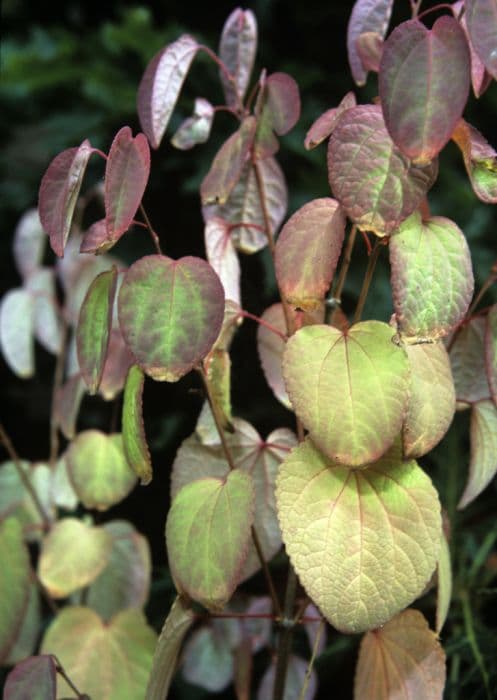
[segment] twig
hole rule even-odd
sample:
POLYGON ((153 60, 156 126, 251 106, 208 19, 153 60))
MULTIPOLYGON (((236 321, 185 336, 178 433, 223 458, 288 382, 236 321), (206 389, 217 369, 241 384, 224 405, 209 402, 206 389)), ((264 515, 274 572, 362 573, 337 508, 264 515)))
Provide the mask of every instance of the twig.
POLYGON ((353 323, 356 323, 360 320, 367 296, 381 248, 383 244, 382 239, 378 239, 374 246, 368 261, 368 264, 359 298, 354 315, 353 323))
POLYGON ((56 670, 64 679, 71 689, 76 695, 79 700, 90 700, 88 695, 80 692, 71 680, 65 671, 57 656, 53 654, 51 654, 54 661, 56 670))
POLYGON ((313 647, 312 654, 307 667, 305 676, 304 680, 299 696, 299 700, 304 700, 307 690, 315 660, 317 655, 317 651, 322 632, 324 628, 324 621, 325 620, 321 619, 316 636, 313 647))
POLYGON ((255 321, 262 326, 263 326, 278 336, 285 342, 287 341, 287 336, 271 324, 261 318, 242 309, 239 311, 239 316, 245 317, 255 321))
POLYGON ((285 687, 288 664, 293 638, 294 624, 293 617, 297 584, 297 578, 294 569, 289 561, 289 567, 285 597, 283 615, 278 642, 273 696, 273 700, 283 700, 285 687))
POLYGON ((353 225, 348 238, 346 247, 344 252, 343 259, 340 270, 335 289, 332 296, 340 303, 344 285, 351 261, 353 247, 355 242, 357 231, 357 226, 353 225))
POLYGON ((140 203, 140 211, 145 221, 146 226, 148 229, 158 254, 163 255, 160 244, 159 238, 152 226, 148 216, 144 208, 142 203, 140 203))
POLYGON ((240 113, 242 113, 244 108, 243 103, 240 97, 237 83, 235 78, 228 69, 224 63, 215 52, 214 52, 207 46, 203 45, 199 45, 198 48, 203 51, 217 64, 227 80, 232 86, 235 93, 240 113))

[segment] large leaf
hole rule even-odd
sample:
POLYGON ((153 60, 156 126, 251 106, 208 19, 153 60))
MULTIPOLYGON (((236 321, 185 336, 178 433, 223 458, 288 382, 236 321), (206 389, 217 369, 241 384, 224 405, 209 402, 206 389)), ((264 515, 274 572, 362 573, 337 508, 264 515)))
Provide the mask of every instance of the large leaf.
POLYGON ((311 126, 306 135, 304 145, 307 150, 311 150, 317 146, 330 136, 341 114, 346 110, 356 106, 357 102, 353 92, 349 92, 344 97, 336 108, 332 108, 323 113, 311 126))
POLYGON ((443 437, 451 424, 456 407, 454 386, 448 354, 442 342, 431 344, 418 344, 405 346, 409 361, 411 377, 411 387, 407 413, 403 428, 403 445, 405 458, 418 458, 430 451, 443 437))
POLYGON ((13 372, 21 378, 28 378, 34 375, 34 343, 33 339, 34 323, 34 300, 29 292, 24 289, 15 289, 7 292, 2 299, 0 305, 0 346, 5 360, 13 372))
POLYGON ((146 485, 151 481, 153 474, 150 454, 146 439, 142 411, 144 376, 140 368, 136 365, 132 365, 127 376, 124 395, 122 419, 122 428, 123 448, 128 463, 134 472, 140 479, 142 484, 146 485))
POLYGON ((183 150, 187 150, 200 143, 205 143, 209 137, 215 112, 213 107, 210 102, 202 98, 196 98, 194 108, 193 115, 182 122, 172 138, 171 142, 174 147, 183 150))
POLYGON ((380 106, 375 105, 359 105, 343 112, 330 138, 328 150, 328 171, 330 184, 333 194, 343 207, 347 215, 361 230, 372 231, 381 236, 390 233, 417 208, 436 178, 438 165, 436 161, 424 167, 417 167, 396 147, 386 129, 380 106))
MULTIPOLYGON (((275 396, 285 407, 291 408, 282 373, 282 362, 285 345, 285 340, 268 328, 261 324, 258 326, 257 335, 257 345, 259 357, 265 377, 275 396)), ((287 331, 285 315, 282 304, 278 303, 273 305, 266 309, 262 315, 262 320, 269 324, 285 336, 287 331)))
POLYGON ((218 217, 214 216, 206 221, 204 232, 207 259, 219 277, 223 285, 226 299, 230 299, 239 305, 241 303, 240 280, 240 265, 237 253, 233 244, 231 234, 231 224, 218 217))
POLYGON ((468 31, 475 50, 480 57, 489 73, 497 80, 497 54, 496 47, 497 25, 497 5, 495 0, 465 0, 465 13, 468 31))
POLYGON ((41 655, 27 658, 18 664, 10 673, 6 680, 3 696, 5 700, 56 700, 56 670, 55 661, 53 657, 49 655, 41 655))
POLYGON ((468 44, 463 30, 455 18, 443 15, 435 21, 430 31, 417 19, 406 21, 396 27, 385 42, 379 72, 379 89, 386 126, 393 140, 402 152, 416 163, 426 165, 436 156, 449 140, 452 132, 464 109, 469 94, 470 80, 470 58, 468 44))
POLYGON ((389 22, 393 4, 393 0, 356 0, 349 21, 347 33, 347 44, 348 58, 353 78, 357 85, 361 86, 365 84, 368 72, 364 67, 358 52, 357 41, 361 34, 368 32, 374 32, 378 34, 383 38, 386 33, 389 22))
POLYGON ((18 270, 22 277, 25 278, 40 266, 43 258, 47 237, 45 232, 42 227, 37 209, 33 208, 26 211, 18 222, 14 233, 13 246, 13 255, 18 270))
POLYGON ((463 509, 470 503, 486 488, 497 472, 497 408, 492 400, 483 400, 474 404, 472 408, 470 430, 470 442, 471 446, 470 455, 469 475, 467 483, 458 505, 458 509, 463 509))
POLYGON ((40 186, 38 207, 41 224, 49 236, 51 246, 56 255, 62 257, 71 228, 74 211, 89 158, 94 150, 89 141, 85 140, 79 147, 67 149, 55 157, 49 166, 43 178, 40 186))
POLYGON ((497 203, 497 153, 485 139, 480 132, 464 120, 460 119, 452 134, 452 138, 461 150, 466 170, 474 192, 479 199, 487 203, 497 203))
POLYGON ((484 344, 485 342, 485 360, 490 391, 495 404, 497 407, 497 304, 494 304, 490 309, 487 315, 484 344))
POLYGON ((62 314, 58 303, 55 282, 55 274, 53 268, 40 267, 35 270, 25 279, 24 286, 33 299, 33 330, 35 338, 40 342, 47 351, 56 355, 62 350, 62 314))
POLYGON ((90 583, 97 577, 107 564, 112 544, 112 537, 104 528, 90 526, 75 518, 64 518, 57 522, 43 541, 38 564, 38 575, 41 582, 53 598, 62 598, 90 583))
POLYGON ((361 643, 357 665, 354 688, 354 700, 392 700, 397 697, 406 700, 441 700, 444 689, 446 672, 445 667, 445 655, 436 634, 430 630, 423 614, 416 610, 406 610, 382 627, 365 635, 361 643))
MULTIPOLYGON (((80 691, 97 700, 143 700, 156 642, 156 634, 147 624, 143 615, 139 610, 131 609, 120 612, 108 623, 104 623, 95 612, 89 608, 70 606, 65 608, 59 613, 46 632, 42 642, 42 652, 56 655, 68 675, 80 691)), ((59 675, 57 679, 57 697, 67 697, 73 694, 59 675)))
POLYGON ((2 564, 2 574, 0 578, 0 661, 6 657, 17 638, 28 603, 31 577, 29 553, 23 541, 22 526, 16 518, 8 518, 0 524, 0 560, 2 564))
POLYGON ((414 212, 391 237, 390 244, 391 279, 396 319, 401 336, 419 339, 436 339, 447 335, 466 315, 473 293, 474 283, 470 252, 463 233, 454 222, 444 217, 433 217, 423 222, 420 212, 414 212))
POLYGON ((250 475, 239 470, 230 472, 225 479, 209 477, 194 481, 181 488, 174 498, 166 523, 166 541, 171 572, 179 590, 201 603, 207 608, 220 609, 230 598, 238 583, 240 572, 247 555, 254 509, 254 489, 250 475))
POLYGON ((186 34, 157 53, 149 63, 140 83, 138 91, 137 102, 138 113, 141 126, 152 147, 158 149, 179 96, 182 86, 190 67, 191 63, 199 48, 197 42, 190 36, 186 34))
POLYGON ((286 222, 278 238, 275 251, 275 270, 280 289, 289 303, 302 309, 312 310, 321 304, 331 284, 343 243, 345 228, 345 217, 341 208, 336 201, 330 198, 314 199, 302 207, 286 222))
POLYGON ((437 563, 440 548, 441 528, 440 506, 437 493, 430 480, 414 461, 403 462, 399 443, 377 462, 362 470, 353 470, 337 465, 320 453, 307 437, 282 463, 277 481, 276 495, 280 524, 286 549, 302 584, 311 598, 334 627, 345 632, 359 632, 382 625, 421 594, 437 563))
POLYGON ((89 509, 105 510, 124 499, 132 489, 136 482, 135 474, 129 465, 124 453, 122 436, 118 434, 108 435, 98 430, 86 430, 78 435, 72 442, 66 457, 71 481, 81 502, 89 509))
POLYGON ((484 399, 489 399, 491 395, 485 363, 485 347, 484 343, 485 331, 485 319, 481 317, 476 317, 457 330, 457 334, 450 350, 451 367, 455 386, 457 401, 471 404, 484 399))
POLYGON ((204 260, 193 257, 184 257, 177 261, 156 254, 142 258, 128 269, 118 296, 119 321, 122 333, 128 346, 145 372, 153 378, 162 381, 176 381, 191 370, 210 350, 220 331, 224 313, 224 291, 217 275, 204 260))
POLYGON ((405 350, 391 341, 395 333, 389 325, 376 321, 367 321, 353 326, 345 333, 331 326, 319 325, 304 327, 291 337, 287 343, 284 356, 283 373, 288 394, 296 412, 318 447, 331 458, 349 466, 363 466, 377 459, 389 448, 400 431, 407 407, 409 388, 409 366, 405 350))
POLYGON ((234 81, 229 80, 223 71, 219 71, 228 105, 236 107, 244 97, 251 77, 257 46, 257 24, 253 11, 237 8, 231 12, 224 25, 219 46, 219 57, 223 62, 234 81))

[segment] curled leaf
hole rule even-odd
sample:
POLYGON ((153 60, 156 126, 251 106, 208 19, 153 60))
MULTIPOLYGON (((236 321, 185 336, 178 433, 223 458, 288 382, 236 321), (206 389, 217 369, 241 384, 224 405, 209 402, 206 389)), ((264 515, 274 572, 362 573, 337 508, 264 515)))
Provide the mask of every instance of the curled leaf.
POLYGON ((0 557, 3 569, 0 579, 0 661, 5 658, 16 641, 28 602, 31 576, 29 556, 28 550, 23 541, 23 536, 21 524, 16 518, 8 518, 0 523, 0 557))
POLYGON ((353 77, 357 85, 361 86, 365 84, 367 76, 368 70, 363 63, 357 45, 357 41, 360 36, 367 32, 373 32, 379 35, 383 39, 386 34, 392 10, 393 0, 356 0, 349 21, 347 33, 347 49, 349 62, 353 77))
POLYGON ((474 192, 481 201, 488 203, 497 203, 497 153, 478 131, 464 120, 460 119, 452 134, 452 138, 461 150, 466 170, 474 192))
POLYGON ((329 109, 319 117, 311 126, 306 135, 304 145, 307 150, 311 150, 317 146, 330 136, 339 118, 344 111, 357 105, 355 96, 353 92, 349 92, 344 97, 336 108, 329 109))
MULTIPOLYGON (((259 325, 257 332, 257 345, 259 357, 265 377, 275 396, 286 408, 291 408, 282 373, 282 364, 283 354, 285 347, 285 341, 272 331, 263 325, 259 325)), ((285 335, 286 333, 286 322, 282 304, 278 303, 273 305, 264 311, 262 315, 262 320, 271 325, 285 335)))
POLYGON ((285 73, 275 73, 270 75, 263 81, 260 112, 258 120, 254 151, 258 158, 264 159, 273 155, 279 148, 278 140, 274 136, 273 131, 278 135, 283 135, 289 132, 296 124, 300 116, 301 106, 299 89, 297 84, 291 76, 285 73))

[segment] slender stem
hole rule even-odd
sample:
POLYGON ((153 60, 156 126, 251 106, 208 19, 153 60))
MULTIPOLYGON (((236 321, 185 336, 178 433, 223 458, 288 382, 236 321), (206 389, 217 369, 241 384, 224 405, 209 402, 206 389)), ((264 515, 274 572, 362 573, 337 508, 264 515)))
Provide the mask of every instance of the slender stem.
POLYGON ((39 497, 35 489, 32 484, 27 472, 23 468, 21 460, 12 443, 2 423, 0 423, 0 440, 3 444, 10 458, 14 464, 19 477, 30 496, 38 512, 43 523, 44 530, 47 531, 51 528, 51 522, 39 497))
MULTIPOLYGON (((452 15, 453 11, 453 6, 448 3, 441 3, 432 7, 428 8, 418 15, 417 16, 418 20, 430 13, 444 9, 448 9, 451 13, 452 15)), ((422 3, 418 2, 418 7, 422 3)))
MULTIPOLYGON (((266 619, 278 622, 281 621, 279 617, 273 614, 263 613, 239 613, 231 611, 227 613, 220 612, 218 613, 211 612, 194 614, 195 618, 200 620, 203 619, 215 618, 230 619, 266 619)), ((324 618, 313 616, 304 616, 294 621, 294 624, 304 625, 310 623, 321 622, 324 618)))
POLYGON ((243 112, 243 103, 240 97, 237 83, 235 78, 228 69, 224 63, 215 52, 212 51, 209 47, 201 44, 198 48, 203 51, 217 64, 224 75, 226 79, 232 86, 236 96, 237 101, 237 105, 240 112, 243 112))
POLYGON ((467 591, 463 591, 461 595, 461 601, 463 612, 465 630, 476 664, 480 671, 485 688, 488 700, 491 700, 488 674, 485 663, 479 648, 476 637, 473 622, 472 614, 467 591))
POLYGON ((341 298, 347 274, 350 266, 352 254, 357 232, 357 226, 353 225, 348 238, 339 274, 333 296, 338 302, 341 302, 341 298))
POLYGON ((466 318, 470 318, 474 312, 484 295, 497 280, 497 276, 495 272, 491 270, 491 272, 483 284, 479 292, 473 301, 466 314, 466 318))
POLYGON ((144 208, 142 203, 140 203, 140 211, 145 221, 145 223, 149 231, 158 254, 161 255, 163 254, 161 248, 159 238, 152 226, 148 216, 144 208))
POLYGON ((50 450, 49 463, 52 470, 54 470, 59 450, 59 442, 58 423, 56 418, 57 414, 57 397, 62 384, 64 375, 65 353, 67 341, 68 327, 66 321, 64 320, 61 332, 61 346, 57 356, 53 383, 51 403, 50 424, 50 450))
POLYGON ((354 316, 353 323, 356 323, 360 320, 374 272, 379 255, 383 244, 379 239, 375 244, 369 259, 362 287, 357 305, 354 316))
POLYGON ((277 617, 280 618, 282 613, 280 605, 272 577, 268 568, 256 530, 254 526, 251 526, 251 532, 252 538, 259 560, 261 564, 268 588, 273 605, 273 608, 277 617))
POLYGON ((88 698, 87 694, 80 693, 80 692, 71 680, 65 671, 57 656, 53 654, 51 654, 55 664, 56 670, 64 679, 71 689, 76 695, 79 700, 84 700, 88 698))
POLYGON ((303 700, 306 696, 307 689, 310 679, 312 671, 317 654, 317 650, 319 646, 320 639, 324 628, 324 621, 325 620, 321 619, 315 639, 312 651, 312 654, 307 667, 305 676, 304 680, 299 696, 299 700, 303 700))
POLYGON ((287 670, 293 639, 294 623, 293 618, 297 585, 297 578, 294 570, 289 562, 289 567, 285 597, 283 615, 278 643, 273 696, 273 700, 283 700, 285 688, 287 670))
POLYGON ((108 155, 99 149, 95 148, 93 148, 91 153, 95 153, 102 157, 103 159, 107 161, 108 159, 108 155))
POLYGON ((420 6, 421 6, 422 0, 410 0, 410 3, 412 15, 412 19, 416 18, 418 14, 420 6))
POLYGON ((274 326, 263 319, 242 309, 239 313, 239 316, 248 318, 255 321, 269 330, 280 337, 280 339, 286 342, 288 337, 274 326))

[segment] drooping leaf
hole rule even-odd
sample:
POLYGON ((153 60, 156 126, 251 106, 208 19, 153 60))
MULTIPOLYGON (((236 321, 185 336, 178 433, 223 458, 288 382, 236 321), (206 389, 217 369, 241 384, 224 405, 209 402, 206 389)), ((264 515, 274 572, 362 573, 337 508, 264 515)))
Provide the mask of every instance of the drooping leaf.
POLYGON ((438 561, 441 532, 441 516, 438 495, 429 478, 414 461, 403 462, 399 443, 377 462, 362 470, 353 470, 339 465, 323 456, 308 437, 285 460, 280 467, 276 489, 278 512, 285 547, 300 580, 310 597, 333 626, 344 632, 359 632, 382 625, 421 594, 438 561))
POLYGON ((124 388, 127 375, 130 368, 134 361, 133 357, 123 338, 119 328, 112 328, 110 335, 107 356, 99 389, 99 394, 107 401, 113 400, 117 395, 124 388))
POLYGON ((56 355, 61 351, 62 343, 62 320, 56 293, 54 269, 50 268, 41 267, 31 272, 24 282, 24 287, 30 294, 33 300, 33 330, 35 337, 49 353, 56 355))
POLYGON ((470 503, 486 488, 497 472, 497 408, 492 400, 483 400, 474 404, 472 408, 470 430, 470 456, 469 475, 467 483, 458 505, 458 509, 463 509, 470 503))
POLYGON ((144 375, 140 368, 136 365, 132 365, 128 373, 125 387, 122 418, 122 434, 124 453, 128 463, 143 485, 150 483, 153 475, 150 453, 147 445, 142 412, 143 397, 144 375))
POLYGON ((67 149, 62 152, 53 159, 44 176, 40 186, 38 207, 41 224, 49 237, 51 246, 56 255, 62 257, 71 228, 74 211, 86 168, 93 149, 89 141, 85 140, 79 147, 67 149))
MULTIPOLYGON (((259 325, 257 332, 257 345, 259 357, 265 377, 275 396, 285 407, 291 408, 282 373, 282 362, 285 345, 285 341, 272 331, 267 328, 263 325, 259 325)), ((286 322, 282 304, 278 303, 271 306, 265 310, 261 317, 264 321, 272 326, 285 335, 286 333, 286 322)))
MULTIPOLYGON (((143 700, 152 663, 152 659, 157 638, 155 632, 147 625, 144 615, 136 609, 130 609, 119 612, 109 623, 104 623, 96 613, 88 607, 67 606, 59 613, 47 630, 42 642, 42 652, 56 655, 67 674, 78 689, 92 698, 98 698, 102 700, 143 700)), ((58 675, 57 680, 57 697, 67 697, 73 695, 67 684, 58 675)))
MULTIPOLYGON (((285 684, 285 690, 283 696, 283 700, 299 700, 301 691, 305 680, 308 664, 305 660, 293 654, 290 654, 286 673, 285 684)), ((257 700, 272 700, 275 680, 276 664, 273 662, 266 671, 261 680, 257 694, 257 700)), ((317 676, 314 668, 311 673, 307 689, 302 700, 313 700, 317 689, 317 676)))
POLYGON ((406 458, 418 458, 430 451, 443 437, 451 424, 455 411, 455 392, 448 353, 441 342, 430 344, 417 344, 405 346, 409 362, 411 378, 411 387, 407 413, 402 432, 404 454, 406 458))
POLYGON ((291 76, 285 73, 274 73, 265 78, 261 87, 260 105, 260 113, 258 119, 254 148, 256 157, 263 159, 274 155, 279 148, 279 143, 274 134, 283 135, 289 132, 296 124, 300 116, 301 106, 299 89, 297 84, 291 76))
POLYGON ((112 539, 109 533, 101 527, 90 526, 75 518, 63 518, 56 523, 43 541, 38 564, 38 577, 53 598, 64 598, 76 590, 92 582, 104 568, 107 564, 112 544, 112 539))
POLYGON ((150 152, 147 140, 144 134, 139 133, 134 139, 130 127, 125 126, 117 133, 112 144, 106 164, 105 179, 105 205, 107 236, 109 241, 116 242, 130 226, 142 199, 148 180, 150 168, 150 152))
POLYGON ((481 400, 490 399, 491 395, 485 364, 485 347, 484 343, 485 331, 485 319, 481 317, 476 317, 457 330, 457 334, 450 350, 451 367, 454 381, 457 401, 472 404, 481 400))
POLYGON ((27 658, 16 665, 6 679, 3 696, 5 700, 56 700, 56 670, 54 658, 49 655, 40 655, 27 658))
POLYGON ((455 18, 443 16, 436 20, 430 31, 417 19, 408 20, 396 27, 385 42, 379 73, 379 90, 385 123, 391 137, 400 150, 417 164, 426 165, 435 158, 449 140, 452 132, 464 109, 469 94, 470 80, 470 58, 468 45, 463 30, 455 18))
POLYGON ((171 140, 173 146, 181 150, 188 150, 201 143, 205 143, 208 139, 210 135, 214 114, 214 109, 210 102, 203 98, 197 98, 195 101, 193 115, 182 122, 175 133, 171 140))
POLYGON ((237 182, 240 178, 244 167, 249 157, 255 133, 256 121, 253 116, 248 116, 243 121, 239 129, 226 140, 217 153, 207 174, 201 184, 200 192, 203 205, 216 204, 224 205, 237 182))
POLYGON ((257 24, 253 11, 236 8, 229 16, 224 24, 219 47, 219 57, 223 62, 233 79, 234 85, 221 69, 220 75, 228 105, 235 107, 239 104, 239 100, 243 101, 251 77, 257 46, 257 24))
POLYGON ((62 386, 58 388, 55 395, 54 416, 55 422, 58 427, 67 440, 71 440, 74 436, 76 432, 76 423, 82 398, 85 392, 86 386, 79 372, 71 377, 70 376, 62 386))
POLYGON ((112 322, 112 315, 117 283, 117 270, 114 266, 111 270, 99 274, 94 280, 89 288, 80 311, 76 337, 79 366, 82 376, 86 383, 90 394, 95 394, 99 387, 103 373, 109 343, 109 339, 112 322))
POLYGON ((168 692, 172 678, 176 669, 177 658, 184 638, 195 619, 193 612, 179 595, 175 600, 164 624, 154 653, 153 662, 146 693, 147 700, 162 700, 168 696, 168 692))
POLYGON ((439 559, 437 567, 437 595, 436 618, 436 633, 439 635, 446 621, 450 605, 452 594, 452 570, 449 546, 445 534, 442 534, 441 547, 439 559))
POLYGON ((381 628, 365 635, 361 643, 355 677, 354 700, 390 700, 397 696, 407 700, 441 700, 444 689, 446 672, 445 667, 445 655, 436 634, 430 630, 426 621, 421 612, 409 609, 401 613, 381 628))
POLYGON ((0 303, 0 345, 5 361, 16 375, 22 378, 31 378, 34 373, 34 343, 33 339, 34 323, 34 300, 28 291, 24 289, 14 289, 7 292, 3 297, 0 303))
MULTIPOLYGON (((23 528, 24 539, 29 541, 36 540, 40 536, 43 523, 39 512, 33 501, 32 497, 25 486, 15 463, 10 461, 2 464, 0 468, 0 519, 13 515, 23 528)), ((49 466, 41 463, 33 464, 23 461, 19 465, 31 482, 46 516, 50 521, 54 514, 52 499, 52 475, 49 466)))
POLYGON ((444 217, 432 217, 424 222, 419 211, 411 215, 392 236, 390 242, 391 281, 396 319, 401 336, 419 339, 437 339, 446 335, 463 319, 468 309, 473 293, 474 283, 470 252, 464 235, 455 223, 444 217))
POLYGON ((378 72, 379 70, 383 49, 384 42, 382 36, 376 32, 369 31, 359 35, 356 41, 356 49, 364 69, 367 72, 371 71, 378 72))
POLYGON ((349 21, 347 33, 347 47, 349 63, 354 80, 358 86, 363 86, 366 82, 368 72, 363 65, 357 46, 357 41, 361 34, 368 32, 376 32, 381 38, 385 37, 390 19, 393 4, 393 0, 356 0, 349 21))
POLYGON ((230 423, 232 418, 231 401, 231 359, 229 353, 225 350, 217 349, 213 348, 203 362, 204 368, 213 398, 214 402, 220 410, 222 427, 225 430, 230 428, 230 423))
POLYGON ((287 303, 304 310, 312 310, 319 306, 322 302, 331 284, 343 243, 345 228, 345 217, 339 204, 331 198, 314 199, 302 207, 286 222, 278 238, 275 251, 275 270, 280 290, 285 296, 287 303))
POLYGON ((31 273, 39 267, 42 261, 46 243, 47 236, 41 224, 38 211, 35 207, 25 212, 19 221, 14 232, 13 249, 13 255, 18 271, 24 279, 31 273))
POLYGON ((250 475, 239 470, 234 470, 224 479, 210 477, 197 480, 186 485, 175 495, 166 523, 166 541, 171 572, 178 589, 208 608, 215 609, 222 607, 230 598, 238 582, 240 572, 247 555, 254 508, 254 489, 250 475))
POLYGON ((486 91, 492 79, 490 75, 487 71, 483 62, 474 47, 467 28, 466 12, 462 12, 464 5, 464 0, 458 0, 452 3, 452 10, 453 14, 458 20, 465 34, 467 40, 470 53, 471 65, 471 79, 474 95, 478 98, 486 91))
POLYGON ((214 216, 206 221, 204 232, 207 259, 219 277, 223 285, 226 299, 230 299, 239 305, 241 303, 240 280, 240 265, 237 253, 232 242, 231 231, 231 224, 218 217, 214 216))
POLYGON ((497 303, 490 308, 486 318, 486 325, 484 341, 485 361, 489 386, 492 398, 497 407, 497 303))
POLYGON ((481 201, 488 203, 497 203, 497 153, 485 139, 480 132, 464 120, 460 119, 452 134, 452 138, 461 150, 466 170, 474 192, 481 201))
POLYGON ((151 255, 142 258, 129 268, 124 278, 118 297, 119 320, 124 339, 143 370, 154 379, 162 381, 176 381, 191 370, 210 350, 220 331, 224 313, 224 290, 215 272, 204 260, 189 256, 176 261, 161 255, 151 255))
POLYGON ((409 365, 404 349, 392 342, 394 333, 391 327, 378 321, 368 321, 354 325, 345 333, 331 326, 315 325, 302 328, 287 341, 283 364, 283 373, 287 390, 294 409, 318 447, 329 457, 350 467, 365 465, 379 458, 392 444, 400 430, 407 407, 409 390, 409 365))
POLYGON ((28 601, 21 623, 14 645, 11 648, 7 657, 4 662, 5 665, 13 665, 34 654, 36 649, 39 635, 42 627, 40 598, 37 583, 33 579, 30 583, 28 601))
POLYGON ((118 434, 108 435, 98 430, 86 430, 78 435, 72 442, 66 456, 71 481, 80 500, 86 507, 103 511, 124 499, 136 484, 136 477, 124 455, 122 435, 118 434))
POLYGON ((494 79, 497 79, 497 59, 496 42, 495 38, 497 35, 497 8, 495 0, 465 0, 464 4, 467 27, 473 47, 483 62, 488 72, 492 75, 494 79))
POLYGON ((417 167, 396 147, 386 129, 380 107, 376 105, 359 105, 342 113, 331 135, 328 150, 328 172, 330 185, 333 193, 344 209, 347 215, 361 230, 372 231, 380 236, 390 233, 417 208, 436 178, 438 166, 436 160, 425 167, 417 167))
POLYGON ((313 149, 329 137, 333 131, 336 124, 342 113, 348 109, 356 106, 357 102, 353 92, 349 92, 344 97, 336 108, 329 109, 320 116, 311 126, 306 135, 304 145, 307 150, 313 149))
POLYGON ((137 108, 141 126, 151 145, 156 150, 159 146, 180 93, 184 81, 194 58, 199 48, 197 42, 190 36, 185 34, 158 52, 149 63, 139 85, 137 100, 137 108))
POLYGON ((233 679, 234 669, 234 661, 229 639, 216 633, 216 628, 204 626, 195 632, 186 644, 183 654, 183 662, 182 673, 184 678, 190 683, 201 687, 210 692, 215 693, 223 691, 233 679))
POLYGON ((6 657, 14 644, 19 633, 25 611, 28 604, 31 577, 29 553, 23 541, 23 536, 21 524, 16 518, 8 518, 0 523, 0 560, 2 564, 2 574, 0 578, 0 661, 6 657))

